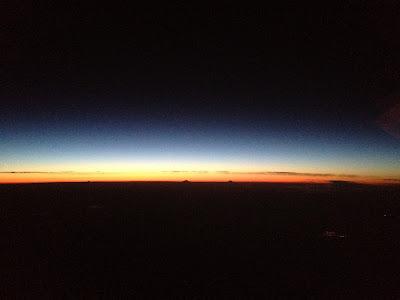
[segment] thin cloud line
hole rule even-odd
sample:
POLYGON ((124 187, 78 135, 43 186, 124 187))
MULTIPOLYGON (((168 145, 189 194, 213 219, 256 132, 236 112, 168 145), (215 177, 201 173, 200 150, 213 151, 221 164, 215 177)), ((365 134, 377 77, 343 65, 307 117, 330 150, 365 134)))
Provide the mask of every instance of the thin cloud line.
POLYGON ((400 182, 400 179, 391 178, 382 179, 385 181, 391 181, 396 182, 400 182))
POLYGON ((212 171, 202 170, 198 171, 184 170, 172 170, 168 171, 160 171, 166 173, 196 173, 198 174, 213 173, 231 175, 276 175, 293 176, 322 177, 339 177, 356 178, 363 177, 363 176, 352 174, 346 174, 324 173, 313 173, 297 172, 275 171, 266 171, 248 172, 230 171, 226 170, 212 171))
POLYGON ((356 178, 361 177, 361 176, 353 174, 346 174, 324 173, 313 173, 295 172, 273 171, 248 172, 244 172, 224 171, 218 171, 216 172, 221 174, 244 175, 276 175, 293 176, 322 177, 334 177, 336 176, 341 177, 356 178))

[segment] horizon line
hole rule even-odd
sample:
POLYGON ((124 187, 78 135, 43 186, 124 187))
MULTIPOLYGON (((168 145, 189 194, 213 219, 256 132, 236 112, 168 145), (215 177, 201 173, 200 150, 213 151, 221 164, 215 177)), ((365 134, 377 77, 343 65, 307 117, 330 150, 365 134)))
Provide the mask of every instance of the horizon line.
POLYGON ((36 184, 48 184, 79 183, 181 183, 185 184, 190 183, 226 183, 233 184, 231 183, 246 184, 256 183, 261 184, 283 184, 294 185, 298 184, 305 185, 329 185, 340 184, 359 185, 382 186, 400 185, 400 182, 385 182, 381 183, 363 182, 340 180, 314 181, 251 181, 235 181, 231 180, 219 181, 186 180, 81 180, 77 181, 38 181, 16 182, 0 182, 0 185, 13 185, 36 184))

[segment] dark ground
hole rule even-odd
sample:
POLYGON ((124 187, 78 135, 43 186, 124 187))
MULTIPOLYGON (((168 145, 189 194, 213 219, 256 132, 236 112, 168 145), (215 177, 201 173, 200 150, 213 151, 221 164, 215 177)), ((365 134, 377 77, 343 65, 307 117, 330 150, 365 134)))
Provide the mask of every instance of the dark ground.
POLYGON ((397 298, 400 294, 400 188, 344 185, 295 185, 273 184, 205 183, 65 183, 51 184, 0 185, 0 276, 1 298, 27 297, 31 298, 117 298, 121 296, 153 298, 181 297, 186 298, 258 298, 263 296, 337 298, 381 298, 389 296, 397 298), (323 237, 324 231, 334 231, 345 238, 323 237))

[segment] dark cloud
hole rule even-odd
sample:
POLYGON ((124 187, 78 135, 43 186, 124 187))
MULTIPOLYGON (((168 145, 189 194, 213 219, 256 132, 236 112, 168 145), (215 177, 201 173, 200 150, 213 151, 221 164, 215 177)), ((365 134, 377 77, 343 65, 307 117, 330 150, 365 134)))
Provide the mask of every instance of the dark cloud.
POLYGON ((361 177, 358 175, 350 174, 346 174, 324 173, 312 173, 292 172, 272 171, 250 172, 235 172, 223 170, 224 171, 217 171, 217 173, 223 174, 227 174, 248 175, 276 175, 293 176, 297 176, 318 177, 343 177, 354 178, 361 177))
POLYGON ((400 179, 391 178, 388 178, 384 179, 385 180, 383 181, 394 182, 400 183, 400 179))
POLYGON ((329 181, 331 185, 345 186, 356 185, 360 185, 360 184, 355 182, 343 180, 333 180, 329 181))

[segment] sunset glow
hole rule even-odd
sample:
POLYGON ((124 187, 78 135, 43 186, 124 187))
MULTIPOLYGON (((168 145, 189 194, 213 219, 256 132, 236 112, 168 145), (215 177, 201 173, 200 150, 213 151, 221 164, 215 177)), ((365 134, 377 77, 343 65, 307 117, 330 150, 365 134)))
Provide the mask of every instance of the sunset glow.
POLYGON ((0 183, 29 183, 52 182, 70 182, 103 181, 182 181, 186 180, 196 182, 225 182, 229 181, 240 182, 271 182, 294 183, 328 183, 332 181, 349 181, 368 184, 390 184, 397 183, 397 179, 387 179, 374 176, 342 175, 328 174, 318 174, 294 172, 252 171, 207 171, 173 170, 169 171, 143 170, 138 171, 105 171, 98 171, 94 172, 86 171, 62 171, 58 172, 54 171, 34 171, 0 172, 0 183))

